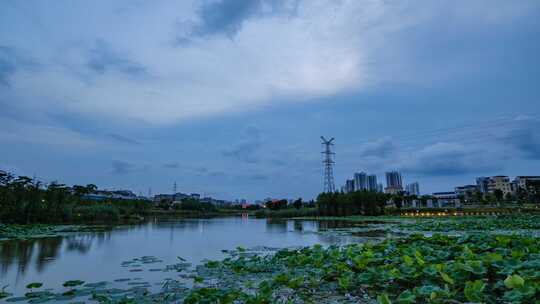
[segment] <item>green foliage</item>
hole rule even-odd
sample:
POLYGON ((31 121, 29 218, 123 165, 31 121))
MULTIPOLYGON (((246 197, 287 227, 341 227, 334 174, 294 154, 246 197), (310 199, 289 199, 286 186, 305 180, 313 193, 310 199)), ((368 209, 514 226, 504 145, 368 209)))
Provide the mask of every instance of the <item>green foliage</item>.
POLYGON ((408 230, 421 231, 448 232, 453 231, 488 231, 505 230, 514 231, 518 229, 536 230, 540 228, 540 216, 536 215, 502 215, 500 216, 482 216, 460 217, 430 218, 420 218, 412 223, 403 223, 399 224, 399 228, 408 230))
POLYGON ((300 209, 292 208, 281 209, 276 211, 265 209, 255 211, 255 217, 260 218, 285 218, 306 217, 317 216, 318 212, 316 208, 309 208, 305 207, 300 209))
POLYGON ((509 275, 504 281, 505 286, 510 289, 513 289, 523 287, 525 282, 523 278, 520 276, 516 274, 512 275, 509 275))
POLYGON ((477 280, 473 281, 467 281, 464 290, 464 294, 467 300, 473 302, 481 302, 485 299, 484 298, 483 292, 486 286, 486 284, 481 280, 477 280))
MULTIPOLYGON (((526 236, 482 235, 469 235, 458 237, 435 235, 428 237, 420 235, 413 235, 405 238, 389 239, 373 244, 354 244, 340 247, 332 246, 325 248, 318 246, 296 250, 280 250, 275 255, 263 256, 241 255, 218 262, 213 262, 210 269, 218 273, 218 277, 230 277, 233 282, 249 281, 252 274, 258 277, 271 277, 269 294, 264 298, 272 300, 285 288, 293 289, 302 299, 309 299, 313 292, 322 286, 336 295, 350 294, 354 296, 361 291, 366 291, 380 303, 442 303, 455 301, 464 302, 485 302, 489 303, 510 302, 533 303, 533 299, 540 298, 540 239, 526 236)), ((243 294, 239 303, 248 303, 249 296, 243 294)), ((255 289, 253 293, 258 294, 263 291, 255 289)), ((252 282, 248 286, 256 286, 252 282)))
POLYGON ((389 197, 389 196, 383 193, 368 191, 355 191, 357 192, 345 193, 322 193, 317 198, 317 206, 319 214, 325 216, 338 216, 361 215, 380 215, 384 214, 384 206, 389 197))
POLYGON ((35 288, 39 288, 44 284, 37 282, 33 282, 35 283, 31 283, 27 285, 26 284, 26 288, 31 289, 35 288))
POLYGON ((127 217, 134 214, 142 213, 152 207, 149 202, 138 200, 121 200, 93 201, 85 198, 85 195, 96 191, 97 187, 92 184, 85 186, 75 185, 71 188, 53 181, 45 187, 40 182, 24 176, 17 177, 9 173, 0 170, 0 221, 9 224, 57 223, 88 221, 116 221, 123 216, 127 217))
POLYGON ((84 281, 78 280, 69 280, 71 281, 67 281, 63 283, 63 286, 66 287, 73 287, 78 286, 84 284, 84 281))
POLYGON ((178 210, 187 210, 191 211, 208 212, 216 212, 217 210, 216 206, 210 203, 206 202, 201 202, 198 200, 190 198, 185 198, 179 204, 175 204, 173 205, 173 209, 178 210))
POLYGON ((390 304, 392 303, 387 294, 385 293, 383 294, 378 296, 377 298, 377 302, 380 304, 390 304))

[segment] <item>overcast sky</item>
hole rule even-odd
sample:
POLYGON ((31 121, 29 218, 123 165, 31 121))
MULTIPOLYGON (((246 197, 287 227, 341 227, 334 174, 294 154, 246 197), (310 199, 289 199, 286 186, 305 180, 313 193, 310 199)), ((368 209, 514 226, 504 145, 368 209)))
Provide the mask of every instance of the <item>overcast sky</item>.
POLYGON ((451 190, 457 185, 474 183, 476 175, 540 175, 540 1, 474 0, 461 1, 335 0, 64 1, 26 1, 2 0, 0 4, 0 169, 70 184, 96 183, 101 188, 131 189, 137 192, 170 193, 176 180, 179 191, 200 193, 226 199, 245 198, 252 200, 268 197, 313 198, 322 190, 322 173, 320 136, 335 137, 336 166, 335 175, 338 188, 357 170, 377 174, 382 182, 386 169, 402 170, 404 183, 419 181, 421 193, 451 190))

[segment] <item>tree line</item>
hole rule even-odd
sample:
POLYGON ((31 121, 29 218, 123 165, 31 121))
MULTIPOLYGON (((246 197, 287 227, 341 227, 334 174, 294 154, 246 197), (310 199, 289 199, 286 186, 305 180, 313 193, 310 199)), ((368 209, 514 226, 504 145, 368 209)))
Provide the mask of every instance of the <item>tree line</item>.
POLYGON ((389 198, 389 195, 383 193, 372 191, 356 191, 354 192, 344 193, 340 192, 330 193, 321 193, 317 198, 316 204, 319 214, 325 216, 337 216, 360 215, 383 215, 386 203, 389 198))
POLYGON ((96 191, 97 187, 92 184, 84 186, 76 185, 72 187, 56 182, 45 185, 39 181, 26 176, 16 176, 10 173, 0 170, 0 222, 7 223, 27 224, 36 223, 59 223, 101 221, 115 221, 132 215, 141 213, 148 209, 152 206, 148 201, 138 200, 121 200, 109 199, 100 201, 88 200, 85 196, 96 191))

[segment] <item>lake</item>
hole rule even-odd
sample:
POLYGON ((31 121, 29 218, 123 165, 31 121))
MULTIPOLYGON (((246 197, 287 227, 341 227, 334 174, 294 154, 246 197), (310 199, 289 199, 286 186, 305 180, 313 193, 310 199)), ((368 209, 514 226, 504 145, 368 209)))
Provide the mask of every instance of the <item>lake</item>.
POLYGON ((231 250, 240 246, 246 248, 260 247, 281 248, 302 246, 340 244, 362 241, 364 239, 345 234, 324 233, 329 229, 349 225, 342 222, 323 222, 304 220, 283 220, 257 219, 245 216, 205 219, 152 219, 142 224, 121 226, 105 232, 74 233, 63 236, 25 240, 16 240, 0 242, 0 281, 2 286, 9 285, 6 290, 20 297, 28 290, 24 287, 31 282, 44 282, 44 287, 62 291, 62 283, 68 280, 82 280, 88 282, 112 281, 124 278, 141 278, 159 288, 158 283, 169 277, 175 279, 176 273, 157 271, 151 271, 151 268, 178 263, 180 257, 195 265, 206 259, 220 259, 226 255, 221 250, 231 250), (121 263, 145 256, 151 256, 164 262, 159 265, 142 265, 136 273, 132 267, 123 267, 121 263))

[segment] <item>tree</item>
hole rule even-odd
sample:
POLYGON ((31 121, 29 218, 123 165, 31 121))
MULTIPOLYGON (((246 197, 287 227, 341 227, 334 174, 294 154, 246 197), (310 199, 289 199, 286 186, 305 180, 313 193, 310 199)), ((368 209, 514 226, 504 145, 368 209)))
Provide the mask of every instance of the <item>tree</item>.
POLYGON ((498 189, 495 189, 493 193, 495 197, 495 198, 497 201, 498 202, 502 201, 503 197, 504 194, 502 190, 498 189))
POLYGON ((288 203, 287 200, 283 199, 282 200, 272 201, 267 202, 265 205, 268 209, 273 210, 278 210, 282 209, 286 207, 288 203))
POLYGON ((78 185, 75 185, 72 187, 74 195, 80 198, 81 197, 89 193, 87 187, 78 185))
POLYGON ((302 199, 303 198, 299 198, 293 202, 293 204, 294 208, 299 209, 301 208, 303 204, 302 199))
POLYGON ((479 191, 475 191, 473 195, 474 199, 477 203, 482 203, 484 199, 483 193, 479 191))
POLYGON ((393 196, 392 200, 394 203, 395 204, 396 208, 401 209, 403 206, 403 197, 404 196, 397 194, 393 196))

